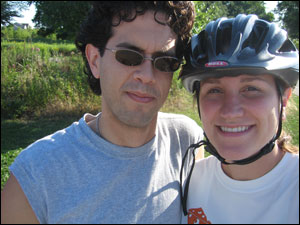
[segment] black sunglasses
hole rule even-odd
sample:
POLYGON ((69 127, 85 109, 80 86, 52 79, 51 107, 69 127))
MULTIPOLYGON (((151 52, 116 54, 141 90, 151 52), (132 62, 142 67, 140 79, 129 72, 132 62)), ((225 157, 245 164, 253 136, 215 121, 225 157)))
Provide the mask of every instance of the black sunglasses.
POLYGON ((104 48, 111 51, 115 54, 115 56, 116 60, 124 65, 129 66, 137 66, 142 64, 145 59, 151 60, 155 68, 162 72, 172 72, 176 71, 179 67, 181 63, 178 58, 170 56, 161 56, 153 58, 147 57, 145 57, 140 53, 136 51, 129 49, 116 49, 104 48))

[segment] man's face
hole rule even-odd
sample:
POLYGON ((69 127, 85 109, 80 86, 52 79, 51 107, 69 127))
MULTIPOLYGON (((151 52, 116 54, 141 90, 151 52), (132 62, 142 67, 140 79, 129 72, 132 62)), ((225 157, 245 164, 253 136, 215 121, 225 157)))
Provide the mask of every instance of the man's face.
MULTIPOLYGON (((99 73, 101 82, 102 98, 102 113, 106 113, 111 116, 120 121, 124 124, 135 127, 144 127, 156 121, 157 113, 167 98, 171 83, 173 74, 160 71, 154 67, 151 60, 144 60, 142 64, 137 66, 127 66, 122 64, 115 59, 115 54, 109 50, 105 50, 104 56, 99 58, 99 73)), ((145 57, 152 57, 158 53, 167 55, 171 55, 175 57, 175 46, 176 36, 168 26, 164 26, 154 21, 154 12, 148 12, 143 15, 137 17, 133 22, 121 22, 119 26, 113 28, 113 35, 109 40, 106 47, 110 49, 133 49, 140 52, 145 57)))

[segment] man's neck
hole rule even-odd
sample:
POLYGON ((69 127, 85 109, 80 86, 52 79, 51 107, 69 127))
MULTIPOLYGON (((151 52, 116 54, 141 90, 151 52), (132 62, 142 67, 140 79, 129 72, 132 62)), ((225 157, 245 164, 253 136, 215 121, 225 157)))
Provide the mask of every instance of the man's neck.
POLYGON ((104 112, 100 116, 98 124, 97 132, 101 137, 110 142, 116 145, 127 147, 138 147, 142 146, 147 143, 155 136, 157 120, 157 114, 148 125, 144 127, 134 127, 123 123, 113 116, 106 115, 104 112))

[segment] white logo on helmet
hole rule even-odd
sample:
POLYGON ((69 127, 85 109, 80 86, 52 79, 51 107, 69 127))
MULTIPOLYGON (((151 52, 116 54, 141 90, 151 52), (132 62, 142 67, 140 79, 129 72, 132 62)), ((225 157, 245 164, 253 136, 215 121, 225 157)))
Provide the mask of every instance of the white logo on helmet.
POLYGON ((224 61, 213 61, 215 62, 210 62, 205 64, 205 67, 224 67, 228 66, 228 63, 224 61))

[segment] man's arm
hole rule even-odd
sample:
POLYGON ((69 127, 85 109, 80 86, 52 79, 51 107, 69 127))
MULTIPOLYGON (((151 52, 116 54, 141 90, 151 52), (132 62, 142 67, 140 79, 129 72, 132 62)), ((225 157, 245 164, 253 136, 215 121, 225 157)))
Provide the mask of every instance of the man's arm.
POLYGON ((12 173, 6 184, 1 194, 1 224, 9 223, 12 224, 40 224, 36 217, 23 191, 18 182, 12 173))

